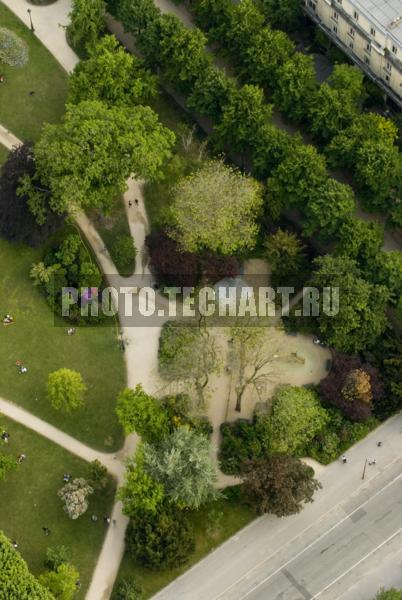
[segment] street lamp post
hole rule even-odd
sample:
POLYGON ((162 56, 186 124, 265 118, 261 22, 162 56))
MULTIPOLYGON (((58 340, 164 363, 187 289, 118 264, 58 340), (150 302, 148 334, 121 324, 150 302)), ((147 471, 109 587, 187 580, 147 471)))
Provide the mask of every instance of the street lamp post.
POLYGON ((34 26, 32 21, 31 10, 32 9, 28 8, 27 11, 29 15, 30 20, 30 24, 31 32, 34 33, 35 31, 34 26))

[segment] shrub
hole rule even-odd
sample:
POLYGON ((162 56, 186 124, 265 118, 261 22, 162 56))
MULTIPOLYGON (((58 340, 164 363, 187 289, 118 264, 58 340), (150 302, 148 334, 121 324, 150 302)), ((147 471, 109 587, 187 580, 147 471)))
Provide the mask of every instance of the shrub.
POLYGON ((133 271, 135 258, 136 254, 136 250, 133 239, 130 235, 122 235, 114 242, 111 248, 111 256, 116 266, 120 273, 125 274, 133 271))
POLYGON ((0 30, 0 62, 13 67, 23 67, 28 61, 28 48, 24 41, 19 38, 15 33, 5 28, 1 27, 0 30))
POLYGON ((181 512, 171 508, 167 508, 155 515, 145 513, 130 521, 126 536, 126 542, 128 551, 139 563, 152 569, 160 570, 179 566, 187 562, 195 547, 194 533, 187 517, 181 512))
POLYGON ((221 443, 219 457, 221 469, 225 474, 235 475, 240 473, 243 463, 248 459, 256 459, 264 456, 264 451, 259 429, 251 422, 240 419, 232 423, 223 423, 221 426, 222 441, 221 443))

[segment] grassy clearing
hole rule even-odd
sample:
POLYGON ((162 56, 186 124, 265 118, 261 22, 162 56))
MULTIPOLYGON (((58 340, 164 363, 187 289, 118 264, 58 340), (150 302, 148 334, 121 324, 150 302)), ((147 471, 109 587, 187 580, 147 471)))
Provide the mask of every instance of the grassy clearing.
POLYGON ((197 512, 192 513, 190 517, 193 523, 196 535, 196 549, 190 560, 186 565, 171 570, 161 571, 153 571, 137 565, 126 552, 124 556, 115 588, 116 589, 119 581, 123 579, 140 581, 143 586, 146 598, 148 598, 167 585, 203 558, 218 546, 248 524, 255 518, 255 514, 246 506, 242 504, 235 497, 231 499, 223 499, 205 506, 197 512), (215 528, 211 522, 211 512, 220 516, 220 525, 215 528))
POLYGON ((89 212, 90 217, 94 223, 115 265, 122 276, 129 276, 133 273, 135 266, 135 260, 132 260, 129 265, 121 264, 114 250, 114 245, 116 240, 124 236, 131 236, 129 226, 123 201, 123 197, 119 197, 115 202, 111 211, 107 216, 103 215, 98 211, 94 210, 89 212))
POLYGON ((9 150, 4 146, 0 144, 0 166, 5 162, 8 156, 9 152, 9 150))
POLYGON ((0 415, 0 425, 11 435, 9 444, 2 447, 2 451, 17 456, 21 453, 25 453, 28 459, 8 476, 0 485, 0 527, 11 540, 16 540, 20 551, 33 573, 38 574, 46 569, 43 564, 46 550, 49 546, 63 545, 69 548, 72 562, 78 569, 82 585, 80 593, 76 595, 77 600, 83 600, 105 535, 105 526, 102 516, 110 514, 115 488, 114 483, 111 478, 106 489, 95 493, 90 498, 88 511, 77 520, 72 521, 63 510, 62 502, 57 495, 57 491, 64 485, 63 473, 68 472, 74 477, 86 477, 88 464, 37 434, 0 415), (44 535, 41 527, 47 527, 52 531, 48 537, 44 535), (95 513, 100 519, 95 523, 90 518, 95 513))
POLYGON ((0 395, 19 404, 43 419, 90 445, 105 451, 115 450, 122 445, 123 435, 115 414, 115 399, 118 393, 125 385, 125 371, 123 358, 116 339, 116 329, 112 327, 97 327, 79 328, 74 336, 68 336, 66 332, 67 326, 55 321, 54 316, 40 290, 32 285, 29 273, 32 264, 41 259, 42 251, 20 246, 13 246, 0 239, 0 316, 9 313, 15 318, 15 324, 7 326, 0 324, 0 395), (74 369, 81 373, 88 387, 85 407, 70 415, 59 412, 53 409, 46 397, 45 388, 49 373, 62 367, 74 369), (15 364, 18 359, 29 369, 25 375, 18 373, 15 364))
POLYGON ((68 83, 67 74, 59 64, 31 31, 8 9, 0 1, 0 26, 10 29, 24 40, 29 48, 29 62, 22 68, 15 68, 5 65, 1 65, 1 71, 5 78, 4 82, 0 85, 0 122, 19 138, 25 141, 30 140, 35 141, 38 137, 43 123, 53 123, 58 122, 65 111, 64 107, 67 95, 68 83))

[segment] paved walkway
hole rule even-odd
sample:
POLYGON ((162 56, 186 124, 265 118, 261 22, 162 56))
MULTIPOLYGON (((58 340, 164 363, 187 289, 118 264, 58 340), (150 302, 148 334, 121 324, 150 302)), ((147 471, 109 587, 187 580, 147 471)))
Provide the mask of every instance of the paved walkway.
POLYGON ((0 143, 4 146, 9 150, 13 149, 13 147, 21 145, 21 141, 8 130, 0 124, 0 143))

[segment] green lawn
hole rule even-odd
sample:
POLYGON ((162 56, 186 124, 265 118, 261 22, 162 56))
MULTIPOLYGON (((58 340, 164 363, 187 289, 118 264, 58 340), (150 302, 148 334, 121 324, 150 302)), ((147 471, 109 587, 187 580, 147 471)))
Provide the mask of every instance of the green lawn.
POLYGON ((56 326, 54 316, 39 289, 33 286, 29 274, 32 263, 41 259, 41 251, 22 246, 13 246, 0 239, 0 317, 8 313, 14 317, 15 323, 8 326, 0 325, 0 395, 23 406, 45 420, 92 446, 105 451, 113 451, 122 445, 123 435, 115 414, 115 400, 118 393, 125 385, 125 368, 122 354, 117 343, 115 327, 96 327, 78 328, 75 336, 68 336, 66 332, 67 326, 56 326), (81 373, 88 387, 85 407, 70 415, 55 411, 46 398, 45 389, 48 374, 62 367, 76 369, 81 373), (15 364, 18 359, 28 367, 28 374, 19 374, 15 364))
POLYGON ((226 540, 253 520, 256 516, 248 507, 240 503, 235 494, 233 499, 223 499, 205 506, 200 510, 190 515, 196 534, 196 550, 187 564, 181 567, 166 571, 153 571, 140 566, 134 562, 126 552, 120 569, 115 588, 116 589, 119 581, 123 579, 140 581, 144 587, 145 598, 149 598, 176 578, 226 540), (215 529, 211 522, 211 512, 220 513, 220 526, 215 529))
POLYGON ((29 47, 29 62, 22 68, 18 69, 5 65, 1 65, 1 71, 5 78, 4 82, 0 84, 0 122, 19 138, 25 141, 37 139, 43 123, 51 123, 58 122, 65 111, 64 107, 67 95, 68 81, 67 73, 63 69, 36 37, 19 19, 0 2, 0 25, 11 30, 25 40, 29 47), (30 94, 33 90, 34 94, 30 94))
POLYGON ((67 472, 74 477, 86 477, 88 464, 37 434, 0 415, 0 424, 11 436, 8 445, 2 446, 2 451, 17 456, 21 453, 26 453, 27 460, 7 476, 6 480, 0 483, 0 527, 11 540, 17 541, 19 550, 34 574, 38 574, 46 569, 43 564, 47 547, 61 545, 68 547, 71 553, 71 561, 80 573, 82 588, 75 598, 83 600, 103 541, 106 526, 103 521, 103 515, 110 515, 115 489, 114 483, 111 479, 106 489, 95 493, 90 497, 88 512, 73 522, 63 510, 62 502, 57 495, 57 491, 64 485, 62 473, 67 472), (48 537, 44 535, 41 527, 47 527, 52 531, 48 537), (100 519, 95 523, 90 518, 95 513, 100 519))
POLYGON ((0 166, 5 162, 9 153, 9 150, 4 146, 0 144, 0 166))

